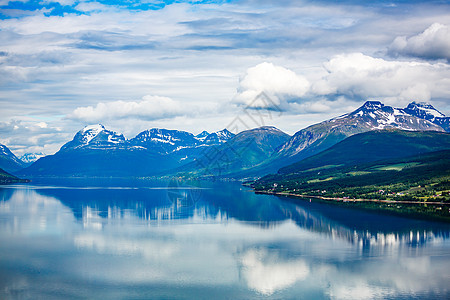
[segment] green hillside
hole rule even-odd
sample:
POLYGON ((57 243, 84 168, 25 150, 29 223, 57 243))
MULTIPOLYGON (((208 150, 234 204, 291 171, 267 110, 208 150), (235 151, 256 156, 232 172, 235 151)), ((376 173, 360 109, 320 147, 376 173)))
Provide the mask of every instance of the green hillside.
POLYGON ((221 145, 205 149, 203 153, 193 162, 176 170, 179 176, 215 177, 230 176, 251 168, 269 158, 278 146, 286 142, 290 136, 274 127, 267 126, 241 132, 235 136, 226 143, 221 145))
POLYGON ((256 191, 280 194, 296 195, 303 197, 311 196, 326 200, 339 201, 348 205, 356 206, 364 208, 387 210, 402 214, 407 213, 419 216, 438 218, 450 222, 450 149, 406 158, 388 160, 356 165, 303 171, 295 174, 267 176, 251 185, 256 191), (381 202, 352 202, 352 199, 367 199, 381 202), (423 205, 411 205, 414 203, 423 205))
POLYGON ((387 159, 405 157, 428 152, 450 149, 450 134, 442 132, 424 131, 419 132, 415 131, 387 130, 379 130, 358 134, 348 138, 328 149, 294 164, 285 167, 279 170, 279 174, 288 174, 319 167, 323 168, 357 164, 370 162, 387 159))
POLYGON ((369 202, 362 204, 358 202, 360 206, 374 206, 385 209, 394 209, 402 211, 425 212, 429 215, 442 217, 450 221, 449 206, 445 205, 450 202, 450 155, 449 134, 433 132, 414 132, 387 131, 383 132, 370 132, 351 137, 323 152, 283 169, 277 174, 266 176, 251 184, 256 191, 280 194, 311 196, 327 200, 346 202, 358 199, 381 200, 386 202, 382 205, 369 202), (431 203, 441 203, 441 205, 413 206, 408 203, 431 203), (388 203, 396 203, 394 207, 388 203))

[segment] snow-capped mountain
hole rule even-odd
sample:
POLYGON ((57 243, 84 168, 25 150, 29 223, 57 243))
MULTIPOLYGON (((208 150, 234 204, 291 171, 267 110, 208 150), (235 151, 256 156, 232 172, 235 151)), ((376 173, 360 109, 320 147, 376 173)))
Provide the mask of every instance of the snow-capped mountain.
POLYGON ((202 131, 201 133, 195 136, 195 138, 202 142, 206 139, 208 135, 209 135, 211 134, 206 131, 202 131))
POLYGON ((28 176, 143 176, 151 175, 174 168, 182 164, 189 162, 202 153, 205 147, 213 146, 224 143, 233 135, 229 131, 224 130, 199 138, 190 133, 183 131, 153 128, 142 132, 128 141, 123 135, 107 129, 100 124, 86 126, 76 133, 72 141, 67 143, 54 155, 47 156, 37 161, 29 167, 22 171, 21 175, 28 176))
POLYGON ((436 109, 430 104, 423 102, 411 102, 404 110, 405 112, 411 115, 412 115, 428 120, 432 122, 437 118, 442 118, 446 116, 440 112, 436 109))
POLYGON ((207 146, 218 145, 224 143, 234 136, 234 135, 226 129, 209 134, 208 132, 204 131, 199 135, 195 136, 191 133, 183 131, 154 128, 152 129, 143 131, 133 138, 128 141, 129 145, 134 146, 138 146, 154 150, 162 154, 167 154, 178 151, 181 151, 185 149, 190 149, 207 146))
POLYGON ((191 133, 183 131, 154 128, 141 132, 133 138, 128 140, 121 134, 109 130, 99 123, 95 125, 88 125, 78 132, 71 141, 62 146, 60 151, 67 151, 85 149, 130 149, 141 148, 161 154, 168 154, 185 149, 222 144, 235 135, 226 129, 209 134, 208 132, 204 131, 196 137, 191 133))
POLYGON ((214 145, 222 144, 226 142, 230 139, 236 135, 232 133, 226 129, 223 129, 223 130, 209 134, 203 141, 205 144, 214 145))
POLYGON ((34 162, 38 160, 38 159, 47 155, 42 152, 38 152, 36 153, 26 153, 19 157, 19 158, 26 166, 30 165, 34 162))
POLYGON ((422 102, 416 103, 418 102, 412 102, 403 110, 404 112, 418 117, 429 121, 433 123, 442 127, 445 131, 450 132, 450 117, 446 117, 446 116, 436 109, 430 104, 422 102))
POLYGON ((10 173, 15 172, 21 169, 25 166, 23 162, 13 154, 7 146, 0 144, 0 168, 10 173))
MULTIPOLYGON (((316 124, 299 131, 284 145, 278 151, 279 155, 284 156, 294 156, 307 149, 312 150, 311 145, 318 150, 323 150, 351 135, 377 129, 396 129, 417 131, 444 131, 443 128, 427 120, 414 115, 409 114, 405 109, 400 109, 387 106, 378 101, 367 101, 363 106, 352 112, 333 119, 316 124)), ((309 156, 309 152, 304 154, 309 156)), ((314 153, 317 153, 315 149, 314 153)))
POLYGON ((143 147, 148 149, 152 149, 162 154, 166 154, 185 148, 190 148, 198 146, 201 142, 192 134, 184 131, 173 130, 153 128, 154 129, 146 130, 140 133, 134 138, 129 140, 129 144, 133 146, 138 146, 143 147))
POLYGON ((122 147, 126 145, 126 140, 124 136, 113 131, 107 130, 104 126, 100 124, 94 125, 89 125, 85 127, 81 130, 74 136, 73 140, 69 142, 62 146, 61 151, 65 151, 83 148, 109 148, 122 147))
POLYGON ((374 130, 395 129, 414 131, 443 131, 449 119, 430 105, 423 103, 412 103, 405 108, 394 108, 377 101, 367 101, 364 105, 352 112, 308 127, 299 131, 290 138, 273 127, 267 127, 236 136, 226 129, 211 133, 205 131, 196 136, 188 132, 155 128, 143 131, 129 141, 121 134, 109 130, 100 124, 87 126, 80 131, 54 155, 41 158, 23 172, 24 176, 42 174, 48 175, 63 174, 89 176, 145 176, 164 173, 175 168, 180 168, 209 153, 209 147, 223 148, 230 151, 246 148, 241 146, 241 140, 248 141, 250 133, 258 132, 264 139, 249 139, 256 145, 251 152, 243 152, 248 161, 236 158, 243 163, 231 163, 234 174, 240 173, 244 177, 250 176, 255 177, 276 171, 281 167, 294 163, 328 148, 352 135, 374 130))
POLYGON ((350 113, 316 124, 310 126, 295 133, 285 144, 281 145, 273 155, 267 160, 249 172, 262 174, 272 173, 276 172, 282 167, 291 164, 318 153, 355 134, 361 133, 373 130, 394 129, 413 131, 445 131, 442 127, 423 118, 419 115, 410 114, 407 109, 395 108, 385 105, 378 101, 366 101, 361 107, 350 113))

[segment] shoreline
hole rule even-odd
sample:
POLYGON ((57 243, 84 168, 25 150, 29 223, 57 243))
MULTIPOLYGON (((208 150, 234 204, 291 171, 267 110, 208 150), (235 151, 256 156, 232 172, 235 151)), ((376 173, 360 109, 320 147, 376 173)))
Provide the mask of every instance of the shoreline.
POLYGON ((438 202, 426 202, 408 201, 390 200, 368 199, 356 198, 358 199, 352 199, 336 197, 330 197, 310 195, 298 194, 283 192, 278 192, 260 191, 252 190, 257 194, 265 194, 283 196, 299 198, 311 198, 330 201, 341 202, 372 202, 379 203, 396 204, 400 204, 431 205, 445 205, 449 207, 450 203, 438 202))

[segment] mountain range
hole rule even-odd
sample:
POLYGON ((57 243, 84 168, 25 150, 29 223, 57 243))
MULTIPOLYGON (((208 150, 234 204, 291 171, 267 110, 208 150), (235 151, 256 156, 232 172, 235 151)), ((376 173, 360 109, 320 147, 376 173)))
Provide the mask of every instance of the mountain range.
POLYGON ((164 175, 194 177, 215 177, 241 179, 246 178, 257 178, 270 173, 275 173, 281 168, 300 161, 323 151, 353 135, 370 131, 395 129, 410 131, 436 131, 441 132, 450 131, 449 122, 450 118, 445 116, 429 104, 412 102, 405 108, 395 108, 385 105, 378 101, 367 101, 363 106, 352 112, 305 128, 290 136, 274 127, 264 127, 243 131, 236 135, 225 129, 219 132, 209 133, 205 131, 197 135, 183 131, 153 128, 142 132, 130 139, 126 139, 123 135, 107 129, 101 124, 87 126, 75 134, 74 138, 61 147, 59 151, 53 155, 42 157, 28 167, 4 146, 0 158, 0 167, 16 175, 29 177, 38 176, 111 176, 119 177, 138 176, 160 176, 164 175))
POLYGON ((249 175, 274 173, 282 167, 301 160, 320 152, 332 146, 350 136, 356 134, 374 130, 393 129, 420 131, 445 131, 445 129, 438 124, 448 122, 449 117, 441 119, 431 119, 429 116, 434 113, 434 115, 443 115, 429 104, 413 102, 407 106, 410 109, 400 109, 387 106, 378 101, 369 101, 353 112, 316 124, 312 125, 295 133, 288 142, 278 148, 271 158, 255 168, 249 175))
POLYGON ((61 147, 57 153, 41 158, 29 167, 17 173, 22 176, 62 176, 66 177, 81 176, 119 177, 142 176, 149 176, 156 175, 177 167, 181 164, 191 161, 203 148, 223 144, 234 135, 225 129, 221 131, 212 133, 198 138, 192 134, 184 131, 161 129, 155 128, 141 132, 135 137, 128 140, 123 135, 107 129, 101 124, 87 126, 78 132, 73 139, 61 147))

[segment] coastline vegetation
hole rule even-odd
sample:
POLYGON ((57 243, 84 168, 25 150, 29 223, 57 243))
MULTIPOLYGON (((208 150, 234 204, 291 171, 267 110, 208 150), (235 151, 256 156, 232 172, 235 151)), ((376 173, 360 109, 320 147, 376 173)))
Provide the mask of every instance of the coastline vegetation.
POLYGON ((267 193, 298 197, 310 197, 326 201, 333 201, 343 203, 348 203, 354 206, 417 214, 425 214, 429 216, 450 221, 450 150, 446 150, 419 155, 408 158, 379 161, 367 164, 361 164, 350 166, 334 166, 310 169, 289 174, 278 174, 266 176, 261 179, 249 184, 256 192, 267 193))

